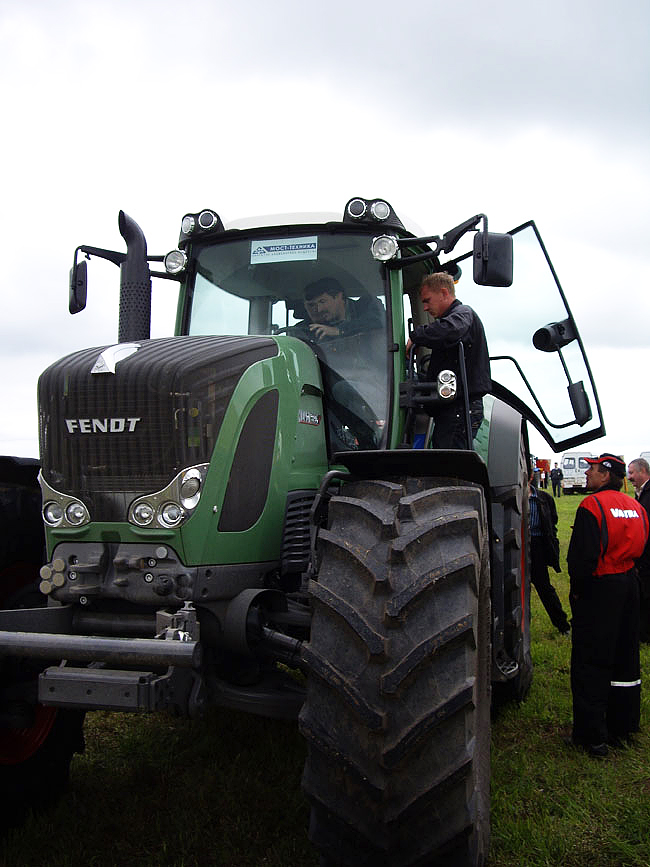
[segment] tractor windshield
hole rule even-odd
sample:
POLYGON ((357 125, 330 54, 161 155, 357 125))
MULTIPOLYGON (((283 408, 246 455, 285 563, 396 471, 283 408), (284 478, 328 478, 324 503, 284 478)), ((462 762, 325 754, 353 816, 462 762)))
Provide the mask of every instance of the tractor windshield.
POLYGON ((371 235, 365 233, 306 231, 303 225, 298 233, 270 231, 229 238, 198 250, 196 274, 185 326, 188 334, 285 335, 307 342, 319 358, 329 416, 332 451, 377 448, 382 445, 390 391, 387 345, 386 282, 384 267, 370 255, 371 235))

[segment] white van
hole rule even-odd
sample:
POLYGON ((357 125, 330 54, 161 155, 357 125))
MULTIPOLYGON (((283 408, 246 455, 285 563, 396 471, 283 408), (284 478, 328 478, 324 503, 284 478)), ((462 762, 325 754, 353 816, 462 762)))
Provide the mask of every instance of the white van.
POLYGON ((578 492, 582 493, 586 493, 586 471, 589 466, 585 460, 585 458, 594 456, 591 452, 574 451, 564 453, 560 465, 563 475, 562 485, 564 493, 578 492))

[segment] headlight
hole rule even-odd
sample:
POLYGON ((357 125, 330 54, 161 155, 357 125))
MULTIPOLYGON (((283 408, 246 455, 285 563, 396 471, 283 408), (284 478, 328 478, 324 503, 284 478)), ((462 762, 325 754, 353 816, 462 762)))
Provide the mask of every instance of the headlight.
POLYGON ((350 201, 347 207, 348 214, 355 219, 361 219, 365 215, 367 208, 365 201, 359 198, 357 198, 350 201))
POLYGON ((193 509, 198 503, 200 496, 200 492, 202 479, 201 474, 196 468, 192 468, 185 473, 180 484, 180 497, 182 505, 188 509, 193 509))
POLYGON ((457 387, 456 374, 450 370, 443 370, 438 374, 437 381, 437 389, 441 398, 446 399, 451 399, 456 396, 457 387))
POLYGON ((45 523, 49 528, 66 529, 75 529, 90 522, 90 513, 85 504, 78 499, 52 488, 45 480, 41 471, 38 478, 41 489, 43 505, 42 516, 45 523))
POLYGON ((219 219, 218 215, 214 212, 210 210, 203 210, 198 217, 198 222, 201 229, 208 230, 214 227, 218 223, 219 219))
POLYGON ((132 517, 135 523, 141 526, 146 526, 150 524, 154 516, 154 510, 150 504, 145 502, 139 502, 132 511, 132 517))
POLYGON ((379 200, 372 203, 370 210, 372 217, 377 220, 380 221, 386 220, 390 215, 391 211, 390 206, 385 201, 379 200))
POLYGON ((175 528, 188 519, 199 504, 203 491, 203 486, 209 465, 206 463, 187 468, 179 472, 173 480, 161 490, 143 495, 132 501, 128 511, 128 521, 141 527, 147 527, 154 524, 158 527, 175 528))
POLYGON ((167 272, 171 274, 176 274, 186 269, 187 264, 187 256, 183 251, 176 249, 166 254, 164 261, 164 265, 167 272))
POLYGON ((184 512, 178 503, 168 502, 163 505, 160 511, 159 518, 159 522, 165 526, 170 527, 174 527, 181 521, 184 516, 184 512))
POLYGON ((371 253, 374 258, 379 261, 388 261, 396 256, 399 248, 397 240, 394 236, 386 235, 382 235, 373 239, 371 246, 371 253))
POLYGON ((185 215, 182 221, 181 229, 182 233, 186 235, 190 235, 193 231, 195 227, 195 220, 194 216, 190 215, 185 215))
POLYGON ((57 526, 63 518, 63 514, 64 514, 62 506, 58 503, 54 502, 49 502, 44 505, 43 512, 44 521, 51 526, 57 526))
POLYGON ((66 507, 65 512, 66 519, 71 526, 79 526, 88 520, 88 513, 86 507, 81 502, 73 501, 66 507))

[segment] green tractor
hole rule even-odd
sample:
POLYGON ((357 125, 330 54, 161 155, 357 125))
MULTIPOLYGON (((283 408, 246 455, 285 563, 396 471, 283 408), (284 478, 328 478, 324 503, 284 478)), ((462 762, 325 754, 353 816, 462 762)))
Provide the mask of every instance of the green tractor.
MULTIPOLYGON (((24 605, 7 602, 0 614, 0 773, 17 806, 52 797, 65 780, 73 752, 83 746, 83 714, 94 709, 197 715, 208 705, 297 720, 309 748, 302 785, 312 807, 310 834, 324 865, 480 865, 488 855, 490 800, 490 708, 496 694, 522 699, 531 682, 527 491, 529 465, 528 422, 558 451, 604 434, 596 389, 573 317, 533 222, 505 234, 490 233, 481 213, 438 237, 409 232, 386 200, 356 198, 338 215, 298 215, 226 225, 212 209, 183 216, 178 247, 164 257, 148 255, 144 233, 123 211, 118 218, 127 253, 83 245, 76 250, 70 284, 70 311, 77 314, 86 304, 86 258, 101 257, 120 266, 121 286, 118 343, 72 353, 51 366, 39 379, 42 514, 47 544, 39 576, 24 570, 24 605), (449 399, 448 377, 429 378, 426 350, 404 355, 411 324, 427 323, 418 290, 425 275, 442 269, 460 280, 459 295, 479 313, 491 350, 493 393, 484 396, 484 421, 473 440, 463 388, 455 388, 467 428, 467 449, 432 450, 432 404, 449 399), (343 288, 347 316, 335 335, 314 328, 307 287, 326 281, 343 288), (168 280, 178 293, 175 337, 150 339, 151 275, 168 280)), ((33 527, 33 547, 40 554, 42 527, 33 527)))

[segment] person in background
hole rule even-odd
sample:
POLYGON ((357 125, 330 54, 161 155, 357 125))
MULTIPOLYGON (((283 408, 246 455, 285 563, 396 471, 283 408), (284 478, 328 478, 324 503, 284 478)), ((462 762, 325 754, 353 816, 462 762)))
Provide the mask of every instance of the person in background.
MULTIPOLYGON (((640 587, 640 641, 644 643, 650 643, 650 555, 644 555, 637 564, 640 587)), ((637 500, 645 509, 650 517, 650 466, 644 458, 638 458, 631 461, 628 466, 628 478, 634 486, 637 500)))
POLYGON ((563 479, 563 475, 562 471, 558 466, 557 462, 556 462, 553 469, 550 472, 553 494, 555 496, 561 496, 562 490, 561 483, 563 479))
POLYGON ((572 742, 593 757, 606 757, 609 746, 625 747, 640 724, 639 589, 635 565, 647 547, 649 522, 647 514, 639 503, 621 491, 626 471, 625 463, 613 453, 605 453, 596 458, 587 458, 587 489, 594 492, 585 497, 577 509, 567 556, 572 614, 571 684, 573 699, 573 723, 572 742))
POLYGON ((570 625, 557 593, 550 580, 548 566, 552 567, 556 572, 560 572, 559 553, 559 542, 557 534, 557 511, 553 498, 547 493, 536 488, 533 483, 534 475, 531 471, 529 482, 529 511, 531 554, 531 580, 551 621, 561 634, 568 636, 570 632, 570 625))

